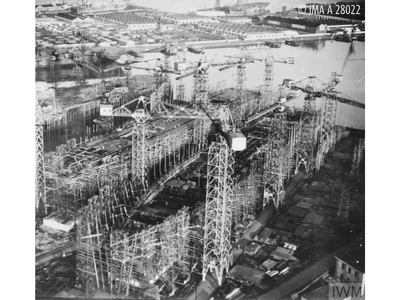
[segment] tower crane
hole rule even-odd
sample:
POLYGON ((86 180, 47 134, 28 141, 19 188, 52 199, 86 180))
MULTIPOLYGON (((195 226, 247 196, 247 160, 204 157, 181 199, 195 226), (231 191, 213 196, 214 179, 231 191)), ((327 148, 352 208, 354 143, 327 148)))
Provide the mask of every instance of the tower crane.
POLYGON ((234 117, 236 126, 238 127, 243 125, 244 115, 244 105, 246 105, 246 84, 247 80, 246 71, 246 64, 250 63, 254 63, 256 59, 244 53, 243 49, 240 49, 240 56, 224 56, 233 59, 237 59, 235 60, 227 61, 227 65, 219 69, 220 71, 225 70, 231 67, 236 66, 236 84, 234 92, 234 98, 233 103, 235 108, 234 111, 234 117))
MULTIPOLYGON (((234 188, 234 151, 240 151, 246 149, 246 138, 242 133, 237 131, 228 106, 220 106, 220 108, 214 111, 214 118, 211 118, 212 122, 216 125, 217 132, 220 139, 211 143, 208 153, 207 180, 204 237, 203 266, 202 274, 204 281, 210 269, 215 274, 219 285, 221 285, 224 272, 228 272, 232 263, 231 242, 231 235, 234 188)), ((211 114, 205 109, 205 104, 200 102, 199 105, 206 113, 210 118, 211 114)))
MULTIPOLYGON (((113 109, 113 105, 104 103, 100 105, 100 116, 113 117, 125 117, 132 118, 134 122, 132 129, 132 182, 136 192, 140 195, 146 194, 148 188, 147 175, 147 150, 146 139, 147 133, 146 122, 150 119, 149 104, 142 95, 141 97, 132 100, 120 107, 113 109), (127 107, 127 105, 134 105, 135 107, 132 113, 127 107)), ((142 198, 138 197, 139 201, 142 198)))

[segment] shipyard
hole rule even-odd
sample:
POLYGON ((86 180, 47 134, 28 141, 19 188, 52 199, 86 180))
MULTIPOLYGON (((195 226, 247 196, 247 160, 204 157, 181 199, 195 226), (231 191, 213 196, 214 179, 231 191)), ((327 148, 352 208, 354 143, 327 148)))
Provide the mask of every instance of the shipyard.
POLYGON ((82 0, 35 4, 35 210, 35 295, 37 299, 69 298, 234 300, 247 299, 329 299, 329 289, 336 284, 354 284, 360 291, 361 299, 365 299, 365 32, 364 3, 360 3, 360 15, 334 15, 323 5, 315 12, 282 5, 278 11, 271 11, 268 2, 239 0, 231 3, 217 0, 207 7, 173 11, 128 0, 89 1, 82 0))

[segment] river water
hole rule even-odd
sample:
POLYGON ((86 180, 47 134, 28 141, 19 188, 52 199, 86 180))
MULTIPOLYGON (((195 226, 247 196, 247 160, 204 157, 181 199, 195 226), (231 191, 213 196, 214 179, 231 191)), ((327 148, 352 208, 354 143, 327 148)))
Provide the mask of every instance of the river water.
MULTIPOLYGON (((282 83, 283 79, 288 78, 298 81, 311 76, 315 76, 327 83, 333 71, 343 75, 343 81, 337 85, 337 90, 349 96, 359 102, 365 103, 365 42, 355 42, 352 48, 349 43, 331 41, 308 41, 297 47, 284 45, 280 48, 271 49, 267 47, 252 49, 248 48, 245 53, 256 58, 263 58, 269 53, 274 55, 275 59, 290 57, 294 57, 295 65, 280 63, 274 63, 274 78, 273 82, 274 90, 282 83)), ((336 124, 351 126, 357 129, 365 129, 365 110, 340 103, 338 105, 336 124)), ((231 68, 221 72, 218 67, 210 68, 209 75, 210 88, 214 89, 219 82, 223 82, 227 88, 235 86, 236 80, 236 68, 231 68)), ((247 64, 246 70, 247 78, 247 89, 258 89, 263 83, 263 75, 264 69, 263 62, 257 61, 253 64, 247 64)), ((218 49, 206 49, 205 53, 209 61, 218 62, 226 61, 228 56, 237 56, 241 53, 239 48, 222 48, 218 49)), ((186 87, 186 96, 190 99, 193 86, 193 76, 182 79, 186 87)), ((304 101, 303 95, 289 104, 297 108, 301 108, 304 101)), ((186 57, 189 62, 195 62, 199 60, 199 55, 187 52, 186 57)), ((163 57, 158 53, 147 53, 144 58, 163 57)), ((180 82, 175 80, 176 76, 172 76, 176 94, 176 86, 180 82)), ((134 70, 139 74, 149 74, 145 71, 134 70)), ((321 105, 321 101, 317 101, 317 105, 321 105)))

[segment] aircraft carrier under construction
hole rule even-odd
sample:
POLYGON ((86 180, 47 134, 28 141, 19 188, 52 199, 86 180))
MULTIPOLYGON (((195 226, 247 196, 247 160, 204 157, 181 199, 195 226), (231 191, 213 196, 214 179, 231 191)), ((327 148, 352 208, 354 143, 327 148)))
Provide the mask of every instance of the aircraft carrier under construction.
MULTIPOLYGON (((335 87, 347 79, 333 71, 328 83, 312 76, 300 81, 284 79, 277 92, 272 89, 274 58, 268 55, 261 60, 264 68, 263 85, 259 91, 246 90, 246 65, 253 59, 241 51, 240 57, 224 64, 209 62, 203 52, 189 73, 177 72, 179 65, 171 66, 167 54, 165 61, 157 59, 153 76, 132 75, 133 64, 122 63, 118 66, 124 70, 125 76, 99 79, 91 86, 82 85, 78 98, 75 93, 80 81, 70 87, 55 84, 55 89, 69 93, 63 109, 53 90, 45 83, 36 83, 36 297, 58 297, 156 299, 253 299, 267 294, 276 299, 300 292, 328 272, 330 265, 312 277, 305 275, 312 266, 323 263, 319 259, 352 247, 351 242, 359 236, 363 228, 364 178, 364 132, 335 124, 338 102, 363 109, 365 105, 339 92, 335 87), (209 67, 235 67, 236 77, 234 88, 209 91, 209 67), (184 90, 178 87, 174 95, 170 75, 193 76, 192 98, 182 97, 184 90), (302 110, 294 110, 288 104, 297 98, 305 96, 302 110), (297 284, 284 290, 283 286, 298 274, 297 284)), ((57 53, 53 52, 52 71, 57 70, 57 53)), ((80 58, 78 66, 85 67, 85 60, 80 58)))

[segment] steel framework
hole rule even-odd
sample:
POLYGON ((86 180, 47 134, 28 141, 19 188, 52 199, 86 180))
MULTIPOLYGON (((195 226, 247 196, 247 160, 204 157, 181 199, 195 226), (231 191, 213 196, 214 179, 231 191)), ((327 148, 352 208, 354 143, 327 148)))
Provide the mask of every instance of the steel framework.
POLYGON ((177 94, 176 99, 182 101, 186 101, 186 87, 184 83, 183 84, 183 80, 179 80, 177 86, 177 94))
MULTIPOLYGON (((139 178, 151 178, 152 182, 147 191, 150 195, 157 186, 158 178, 162 182, 168 179, 170 175, 188 162, 196 158, 208 145, 207 138, 211 121, 207 119, 191 119, 193 120, 166 122, 156 124, 166 128, 155 137, 146 136, 142 131, 139 137, 140 131, 135 130, 134 139, 134 156, 132 150, 127 142, 118 150, 105 151, 100 148, 95 150, 82 144, 78 144, 73 148, 69 145, 61 145, 57 147, 56 152, 49 153, 49 159, 46 165, 46 180, 47 198, 54 210, 65 216, 72 215, 76 208, 76 201, 83 198, 88 198, 94 195, 98 189, 112 182, 120 182, 120 188, 124 193, 124 198, 129 198, 134 191, 132 182, 128 180, 128 174, 134 172, 137 176, 140 183, 145 182, 139 178), (144 164, 135 163, 137 160, 144 161, 144 164)), ((134 206, 140 206, 145 199, 136 199, 134 206)))
POLYGON ((44 124, 43 123, 42 112, 41 107, 38 102, 37 95, 36 98, 36 122, 35 126, 36 148, 36 193, 35 202, 36 210, 38 210, 41 202, 44 206, 46 215, 47 213, 46 190, 45 165, 44 154, 43 132, 43 128, 44 124))
POLYGON ((148 163, 147 154, 147 144, 146 137, 147 127, 145 123, 137 123, 133 125, 132 138, 132 179, 135 189, 142 190, 145 194, 148 187, 147 176, 148 163))
POLYGON ((269 106, 273 104, 273 80, 274 72, 273 65, 274 61, 272 56, 267 56, 264 61, 264 75, 263 80, 264 82, 262 94, 264 104, 259 108, 261 109, 268 106, 269 106))
POLYGON ((269 133, 268 134, 268 138, 264 152, 264 178, 265 186, 263 207, 271 201, 272 201, 276 208, 280 206, 284 200, 284 181, 289 167, 290 169, 288 157, 290 156, 288 146, 288 128, 286 122, 286 113, 276 113, 273 118, 269 133))
POLYGON ((308 94, 304 100, 304 105, 299 124, 299 128, 296 140, 296 166, 295 173, 297 173, 302 165, 305 167, 307 173, 314 167, 313 158, 316 145, 317 119, 316 98, 308 94))
POLYGON ((193 84, 193 90, 192 99, 193 99, 195 103, 202 103, 207 105, 209 101, 209 86, 208 65, 207 60, 205 56, 202 56, 202 57, 199 62, 199 65, 195 72, 193 76, 194 79, 193 84))
POLYGON ((204 281, 209 270, 214 271, 219 284, 221 285, 224 271, 224 269, 227 273, 232 262, 231 245, 232 208, 233 192, 234 157, 233 152, 225 141, 221 142, 214 142, 210 145, 208 156, 207 179, 206 207, 205 212, 204 242, 203 265, 203 279, 204 281))
POLYGON ((242 180, 238 179, 237 183, 235 183, 234 196, 234 200, 232 203, 232 222, 234 225, 238 224, 247 216, 255 214, 257 206, 262 197, 260 191, 262 178, 257 174, 255 167, 251 166, 249 172, 246 177, 242 180))
POLYGON ((159 299, 159 289, 155 282, 160 281, 166 285, 167 292, 171 295, 175 293, 178 276, 188 277, 191 271, 190 267, 191 233, 189 212, 187 208, 181 209, 175 216, 171 216, 158 225, 145 228, 138 222, 128 219, 129 207, 118 205, 118 198, 110 196, 110 188, 101 189, 100 195, 89 199, 88 206, 80 210, 78 214, 80 220, 77 230, 77 282, 89 295, 96 290, 110 291, 112 295, 124 298, 131 297, 159 299))

